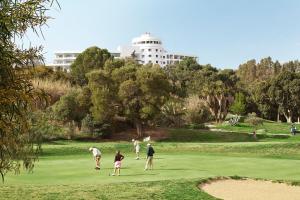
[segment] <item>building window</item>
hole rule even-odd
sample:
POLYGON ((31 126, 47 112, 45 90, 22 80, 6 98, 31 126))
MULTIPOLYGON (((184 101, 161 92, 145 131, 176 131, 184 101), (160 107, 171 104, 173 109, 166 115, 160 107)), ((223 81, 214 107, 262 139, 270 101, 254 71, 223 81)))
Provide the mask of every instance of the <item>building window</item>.
POLYGON ((148 57, 152 57, 151 53, 150 55, 149 53, 148 57))
POLYGON ((158 52, 158 49, 156 49, 156 52, 158 52))
POLYGON ((149 59, 148 63, 152 63, 151 59, 150 61, 149 59))
POLYGON ((148 49, 149 52, 151 52, 151 49, 148 49))
POLYGON ((158 55, 156 55, 156 58, 158 58, 158 55))
POLYGON ((144 49, 141 49, 141 52, 144 52, 144 49))
POLYGON ((162 63, 165 64, 165 62, 162 63))
POLYGON ((152 42, 154 41, 150 41, 150 44, 154 43, 152 42))
POLYGON ((162 57, 165 59, 165 56, 162 57))
POLYGON ((158 64, 158 61, 155 62, 158 64))
POLYGON ((143 58, 146 56, 144 55, 140 56, 143 58))
POLYGON ((146 41, 147 44, 149 44, 149 41, 146 41))

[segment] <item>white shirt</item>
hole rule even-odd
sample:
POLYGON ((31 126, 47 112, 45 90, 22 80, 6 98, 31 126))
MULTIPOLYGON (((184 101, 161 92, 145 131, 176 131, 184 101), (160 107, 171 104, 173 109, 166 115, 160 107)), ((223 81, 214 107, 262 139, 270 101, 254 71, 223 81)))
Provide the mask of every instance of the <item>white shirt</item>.
POLYGON ((135 140, 134 143, 135 148, 136 152, 139 152, 140 148, 140 146, 139 141, 135 140))
POLYGON ((94 157, 98 156, 102 155, 101 154, 100 150, 96 148, 92 148, 92 152, 94 157))

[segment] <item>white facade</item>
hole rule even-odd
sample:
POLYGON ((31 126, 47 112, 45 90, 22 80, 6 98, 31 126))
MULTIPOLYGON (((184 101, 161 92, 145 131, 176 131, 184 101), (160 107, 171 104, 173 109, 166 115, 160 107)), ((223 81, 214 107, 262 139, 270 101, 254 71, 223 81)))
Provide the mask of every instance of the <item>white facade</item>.
MULTIPOLYGON (((157 64, 163 67, 167 65, 177 63, 186 57, 190 57, 196 60, 198 59, 197 56, 185 54, 177 53, 170 53, 165 50, 160 39, 151 35, 150 33, 146 33, 137 38, 132 39, 131 45, 127 46, 122 46, 118 47, 118 51, 111 53, 115 58, 126 58, 131 57, 137 60, 141 64, 149 64, 147 63, 157 64)), ((55 58, 52 64, 47 65, 56 69, 60 68, 65 71, 70 72, 70 66, 74 61, 80 52, 59 52, 55 54, 55 58)))
POLYGON ((71 52, 57 52, 55 53, 55 57, 52 64, 48 64, 47 66, 54 68, 56 70, 60 68, 61 70, 65 71, 70 72, 70 68, 71 64, 75 61, 76 57, 81 53, 79 52, 73 52, 69 51, 71 52))
POLYGON ((147 33, 143 34, 139 37, 133 39, 131 45, 129 46, 122 46, 117 49, 120 53, 120 57, 122 58, 131 57, 135 58, 138 62, 142 64, 146 64, 150 63, 157 64, 163 67, 169 64, 173 64, 178 62, 182 60, 183 58, 187 57, 191 57, 197 60, 197 56, 178 53, 170 53, 165 50, 160 39, 151 35, 150 33, 147 33))

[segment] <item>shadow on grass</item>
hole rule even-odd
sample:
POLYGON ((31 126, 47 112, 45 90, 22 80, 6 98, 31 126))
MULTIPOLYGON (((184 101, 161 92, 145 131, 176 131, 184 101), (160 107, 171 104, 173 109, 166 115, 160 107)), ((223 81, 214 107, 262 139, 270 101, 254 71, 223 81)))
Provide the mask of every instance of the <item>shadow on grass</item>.
POLYGON ((133 174, 121 175, 122 176, 144 176, 147 175, 145 176, 153 175, 157 175, 160 173, 156 173, 152 174, 154 173, 151 174, 146 172, 144 173, 137 174, 133 174))

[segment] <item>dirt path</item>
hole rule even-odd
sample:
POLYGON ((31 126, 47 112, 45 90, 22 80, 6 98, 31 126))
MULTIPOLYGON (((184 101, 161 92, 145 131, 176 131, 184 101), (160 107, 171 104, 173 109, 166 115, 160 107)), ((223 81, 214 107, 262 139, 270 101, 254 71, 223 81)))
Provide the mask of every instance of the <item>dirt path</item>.
POLYGON ((231 179, 227 180, 221 180, 206 184, 200 186, 200 188, 212 196, 226 200, 300 200, 300 186, 292 186, 282 183, 273 183, 269 181, 259 181, 247 179, 248 180, 234 180, 231 179))

